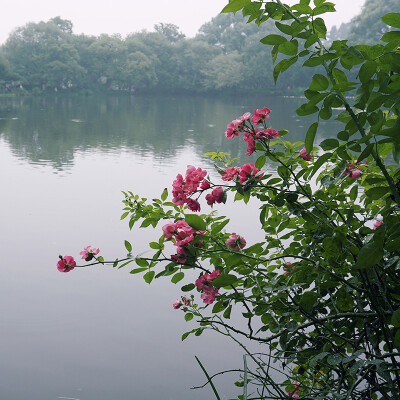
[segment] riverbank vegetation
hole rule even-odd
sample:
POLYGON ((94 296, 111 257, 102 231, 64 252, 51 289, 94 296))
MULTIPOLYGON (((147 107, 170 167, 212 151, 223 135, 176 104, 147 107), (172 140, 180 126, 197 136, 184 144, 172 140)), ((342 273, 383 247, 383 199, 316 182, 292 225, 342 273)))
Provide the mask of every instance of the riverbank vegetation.
MULTIPOLYGON (((247 23, 240 15, 220 14, 202 26, 195 38, 186 38, 174 24, 158 23, 153 32, 143 31, 130 34, 124 38, 117 34, 94 36, 73 34, 73 23, 56 16, 47 22, 29 23, 14 30, 0 50, 0 93, 12 93, 75 92, 86 94, 109 91, 130 93, 137 92, 211 93, 256 92, 272 94, 300 94, 310 81, 309 71, 295 64, 284 81, 280 81, 275 85, 272 71, 274 67, 269 51, 259 41, 274 31, 275 26, 272 20, 261 24, 247 23)), ((371 20, 378 21, 375 15, 383 15, 387 10, 400 11, 400 6, 393 0, 382 2, 378 0, 367 0, 362 14, 349 23, 333 29, 326 36, 327 40, 343 40, 348 36, 353 40, 376 37, 385 29, 384 24, 377 22, 372 25, 371 20)))

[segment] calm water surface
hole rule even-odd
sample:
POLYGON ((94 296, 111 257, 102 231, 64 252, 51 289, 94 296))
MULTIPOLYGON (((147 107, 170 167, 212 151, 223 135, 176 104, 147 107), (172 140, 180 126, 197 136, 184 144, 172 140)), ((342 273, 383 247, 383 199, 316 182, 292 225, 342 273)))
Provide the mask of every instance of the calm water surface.
MULTIPOLYGON (((130 190, 145 197, 159 196, 165 186, 169 188, 177 173, 184 173, 188 164, 207 168, 213 176, 212 163, 202 154, 219 149, 240 157, 243 162, 251 161, 244 156, 246 143, 239 139, 229 141, 223 136, 228 122, 247 111, 266 106, 273 109, 271 124, 274 129, 290 129, 289 140, 303 140, 307 124, 295 115, 295 110, 301 103, 300 99, 259 97, 221 99, 194 97, 71 97, 0 99, 0 205, 2 278, 0 282, 0 400, 49 400, 71 398, 82 400, 202 400, 213 396, 209 388, 194 391, 189 388, 205 382, 194 356, 198 356, 210 373, 242 366, 242 351, 210 331, 198 338, 190 337, 182 343, 180 339, 182 333, 195 327, 183 320, 183 312, 171 309, 173 301, 180 296, 180 283, 176 287, 165 278, 147 285, 140 276, 129 274, 129 269, 113 270, 108 266, 75 270, 67 274, 60 274, 56 268, 58 254, 71 255, 77 259, 81 250, 88 245, 100 247, 104 259, 112 259, 124 255, 123 240, 128 239, 134 245, 134 254, 148 251, 146 243, 159 237, 160 230, 152 232, 136 229, 130 232, 125 221, 120 222, 122 190, 130 190)), ((257 205, 250 203, 243 213, 234 203, 219 208, 233 219, 228 230, 243 233, 249 243, 257 241, 257 205)), ((238 395, 233 384, 237 377, 226 375, 215 382, 223 400, 238 395)), ((319 138, 330 133, 325 125, 319 138)))

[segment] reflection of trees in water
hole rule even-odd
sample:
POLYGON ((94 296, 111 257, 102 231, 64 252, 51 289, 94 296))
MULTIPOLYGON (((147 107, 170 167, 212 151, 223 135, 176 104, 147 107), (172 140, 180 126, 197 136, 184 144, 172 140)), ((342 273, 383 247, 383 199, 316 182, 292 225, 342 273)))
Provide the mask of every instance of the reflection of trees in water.
MULTIPOLYGON (((227 140, 224 135, 227 123, 243 113, 260 107, 267 106, 273 109, 270 121, 274 129, 289 129, 290 133, 290 140, 304 140, 305 128, 300 126, 294 110, 302 103, 301 99, 272 97, 230 98, 222 98, 175 96, 141 97, 133 96, 83 97, 75 96, 0 99, 0 121, 1 135, 10 145, 15 154, 31 163, 49 164, 58 169, 73 164, 75 152, 95 149, 102 152, 119 151, 123 148, 143 157, 151 156, 157 159, 166 159, 176 156, 183 148, 190 146, 201 157, 204 153, 218 149, 229 152, 234 156, 241 156, 242 160, 249 162, 244 156, 245 144, 241 138, 227 140)), ((325 136, 321 127, 320 136, 325 136)), ((306 121, 302 121, 303 126, 307 126, 306 121)))

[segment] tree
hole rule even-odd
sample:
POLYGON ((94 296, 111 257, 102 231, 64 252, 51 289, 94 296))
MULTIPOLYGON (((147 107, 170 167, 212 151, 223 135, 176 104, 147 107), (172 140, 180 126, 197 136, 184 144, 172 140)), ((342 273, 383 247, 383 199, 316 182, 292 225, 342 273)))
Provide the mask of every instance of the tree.
POLYGON ((360 42, 371 45, 377 43, 382 35, 390 30, 391 27, 383 23, 380 17, 385 14, 391 12, 400 12, 400 3, 396 0, 387 0, 383 1, 377 0, 366 0, 360 14, 353 18, 350 24, 350 33, 346 38, 352 43, 358 43, 360 42))
POLYGON ((172 42, 176 42, 184 38, 186 36, 181 32, 179 31, 179 27, 173 24, 169 23, 161 23, 154 25, 154 27, 155 31, 165 37, 168 41, 172 42))

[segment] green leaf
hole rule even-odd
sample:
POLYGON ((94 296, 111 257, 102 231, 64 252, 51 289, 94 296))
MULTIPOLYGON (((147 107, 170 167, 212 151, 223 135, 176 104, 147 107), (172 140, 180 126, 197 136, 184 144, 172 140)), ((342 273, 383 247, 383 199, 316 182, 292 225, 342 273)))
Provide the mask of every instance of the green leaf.
POLYGON ((354 267, 357 269, 365 269, 375 265, 381 260, 384 254, 383 247, 383 242, 379 241, 373 241, 364 245, 360 250, 358 254, 356 263, 354 267))
POLYGON ((243 8, 247 5, 251 3, 251 0, 230 0, 229 4, 228 4, 222 9, 221 13, 226 13, 230 12, 235 13, 243 8))
POLYGON ((315 105, 310 105, 308 103, 301 105, 296 111, 296 112, 299 116, 303 116, 312 114, 319 111, 319 108, 315 105))
POLYGON ((161 200, 164 201, 166 200, 168 196, 168 192, 167 188, 164 188, 164 189, 161 196, 161 200))
POLYGON ((289 59, 285 59, 281 60, 278 64, 277 63, 273 71, 273 75, 275 84, 280 73, 285 71, 286 70, 293 64, 297 61, 298 57, 299 56, 296 56, 289 59))
POLYGON ((313 146, 314 141, 318 126, 318 124, 319 123, 315 122, 309 128, 306 134, 305 141, 305 145, 306 151, 307 153, 311 153, 313 146))
POLYGON ((306 310, 306 311, 310 311, 315 305, 319 296, 317 293, 313 292, 304 292, 300 300, 300 306, 306 310))
POLYGON ((349 195, 351 200, 354 202, 357 199, 358 195, 358 185, 354 185, 350 191, 349 195))
POLYGON ((129 215, 129 211, 124 213, 123 213, 120 218, 120 220, 122 220, 128 216, 129 215))
POLYGON ((333 154, 329 152, 322 155, 316 160, 314 164, 313 169, 311 176, 313 176, 324 163, 328 160, 329 160, 332 155, 333 154))
POLYGON ((230 306, 224 311, 223 316, 224 318, 229 319, 230 319, 231 312, 232 308, 232 305, 228 305, 230 306))
POLYGON ((137 257, 136 259, 135 257, 135 260, 136 264, 140 267, 146 267, 146 269, 149 265, 148 261, 142 258, 137 257))
POLYGON ((391 323, 394 327, 399 328, 400 326, 400 309, 396 309, 398 310, 395 310, 391 318, 391 323))
POLYGON ((149 247, 150 245, 150 248, 157 250, 161 249, 162 246, 159 243, 155 242, 150 242, 149 247))
POLYGON ((386 33, 381 37, 381 39, 382 41, 387 42, 400 42, 400 31, 390 31, 386 33))
POLYGON ((222 287, 229 286, 236 282, 238 279, 235 275, 227 274, 223 274, 214 279, 211 283, 212 283, 212 285, 218 288, 222 287))
POLYGON ((265 165, 266 159, 265 155, 261 155, 260 158, 259 156, 255 163, 255 167, 258 169, 260 169, 265 165))
POLYGON ((366 61, 361 67, 358 75, 362 83, 367 83, 377 71, 377 63, 374 61, 366 61))
POLYGON ((389 187, 379 186, 378 187, 374 187, 370 189, 368 189, 365 193, 369 199, 370 198, 372 200, 376 200, 380 199, 391 190, 390 189, 389 187))
POLYGON ((311 57, 303 63, 303 66, 310 67, 314 67, 322 64, 323 60, 322 57, 311 57))
POLYGON ((224 302, 223 301, 219 301, 215 303, 212 310, 213 313, 218 313, 224 310, 225 310, 226 306, 224 302))
POLYGON ((204 220, 200 216, 193 214, 186 214, 185 216, 185 220, 188 224, 189 225, 196 230, 201 231, 205 231, 206 229, 206 224, 204 220))
POLYGON ((292 41, 287 41, 283 43, 280 44, 278 48, 279 52, 280 52, 286 55, 292 56, 297 54, 298 48, 298 41, 296 40, 290 40, 292 41))
POLYGON ((326 139, 320 143, 321 148, 324 150, 329 150, 336 149, 338 146, 339 148, 339 141, 336 139, 326 139))
POLYGON ((395 28, 399 28, 400 30, 400 13, 390 13, 386 14, 381 18, 384 23, 395 28))
POLYGON ((146 270, 147 270, 146 266, 145 268, 137 268, 130 271, 130 274, 135 274, 140 273, 146 270))
POLYGON ((332 366, 340 364, 342 361, 342 356, 339 354, 332 354, 327 357, 327 363, 332 366))
POLYGON ((300 11, 298 12, 306 14, 311 14, 313 11, 310 6, 309 6, 305 4, 296 4, 291 7, 292 10, 300 11))
POLYGON ((132 250, 132 246, 129 241, 125 240, 125 242, 124 242, 126 250, 130 253, 132 250))
POLYGON ((189 321, 193 319, 193 317, 194 317, 192 313, 185 313, 184 319, 186 320, 184 321, 189 321))
POLYGON ((278 29, 282 32, 289 35, 292 35, 293 29, 290 25, 279 23, 281 22, 276 21, 275 24, 278 29))
POLYGON ((260 42, 264 44, 271 45, 279 45, 283 43, 287 42, 287 39, 284 37, 280 35, 274 34, 270 34, 261 39, 260 42))
POLYGON ((175 284, 182 280, 184 278, 184 274, 183 272, 179 272, 177 273, 171 278, 171 282, 175 284))
POLYGON ((155 273, 155 271, 148 271, 145 275, 144 273, 143 279, 144 279, 146 283, 150 284, 154 277, 155 273))
MULTIPOLYGON (((309 37, 308 37, 304 44, 304 48, 306 48, 306 49, 313 45, 313 44, 317 42, 318 38, 318 35, 314 34, 313 34, 309 37)), ((322 63, 322 58, 318 57, 316 57, 312 60, 318 60, 318 64, 315 65, 318 65, 322 63)), ((309 62, 311 59, 310 59, 305 62, 309 62)), ((306 65, 309 66, 311 65, 306 65)))
POLYGON ((329 86, 329 82, 327 78, 323 75, 319 74, 315 74, 312 79, 312 81, 309 87, 310 90, 318 91, 322 91, 327 89, 329 86))
POLYGON ((371 143, 370 144, 366 146, 366 147, 361 153, 357 160, 359 162, 360 162, 368 157, 371 153, 375 145, 376 144, 371 143))
POLYGON ((181 290, 184 292, 188 292, 194 289, 195 288, 195 284, 191 283, 186 285, 185 285, 181 287, 181 290))
POLYGON ((313 10, 313 15, 318 15, 323 14, 329 12, 335 12, 335 9, 334 4, 330 3, 326 3, 321 5, 322 6, 318 6, 314 0, 314 3, 317 7, 313 10))
POLYGON ((222 222, 213 224, 212 228, 211 229, 211 235, 214 236, 222 230, 230 221, 228 218, 227 220, 226 220, 222 222))
POLYGON ((313 23, 314 29, 322 35, 319 35, 319 36, 325 39, 326 38, 327 28, 326 28, 324 20, 321 18, 316 18, 313 23))

